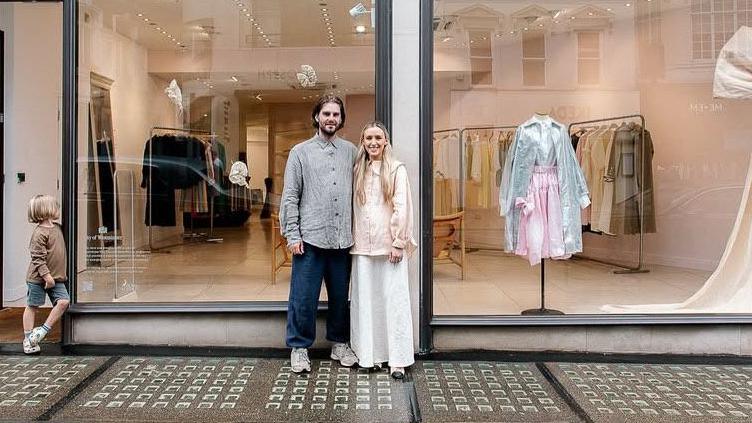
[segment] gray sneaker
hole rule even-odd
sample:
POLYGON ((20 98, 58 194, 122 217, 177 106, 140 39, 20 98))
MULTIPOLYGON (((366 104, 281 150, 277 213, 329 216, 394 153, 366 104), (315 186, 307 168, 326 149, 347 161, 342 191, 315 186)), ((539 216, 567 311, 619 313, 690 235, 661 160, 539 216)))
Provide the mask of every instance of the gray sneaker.
POLYGON ((306 348, 293 348, 291 354, 291 370, 295 373, 311 372, 311 363, 309 358, 308 353, 306 348))
POLYGON ((333 345, 330 355, 331 359, 339 361, 341 365, 347 367, 351 367, 357 363, 358 359, 356 355, 352 350, 348 344, 342 343, 338 343, 333 345))

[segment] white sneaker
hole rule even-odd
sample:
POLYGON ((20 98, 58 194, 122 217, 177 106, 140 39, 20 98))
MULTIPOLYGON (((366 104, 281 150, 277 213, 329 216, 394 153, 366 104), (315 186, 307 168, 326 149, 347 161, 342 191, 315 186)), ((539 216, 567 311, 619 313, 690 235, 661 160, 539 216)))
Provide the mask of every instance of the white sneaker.
POLYGON ((311 363, 309 358, 308 353, 306 348, 293 348, 291 354, 291 366, 293 373, 311 372, 311 363))
POLYGON ((40 347, 37 345, 32 345, 29 339, 28 338, 24 338, 23 343, 23 350, 25 354, 35 354, 40 352, 40 347))
POLYGON ((331 359, 339 361, 341 365, 347 367, 351 367, 357 363, 358 359, 356 355, 349 346, 348 344, 342 343, 338 343, 333 345, 330 355, 331 359))
POLYGON ((47 333, 44 330, 40 325, 40 327, 33 328, 28 338, 30 342, 31 346, 38 346, 39 343, 43 340, 47 333))

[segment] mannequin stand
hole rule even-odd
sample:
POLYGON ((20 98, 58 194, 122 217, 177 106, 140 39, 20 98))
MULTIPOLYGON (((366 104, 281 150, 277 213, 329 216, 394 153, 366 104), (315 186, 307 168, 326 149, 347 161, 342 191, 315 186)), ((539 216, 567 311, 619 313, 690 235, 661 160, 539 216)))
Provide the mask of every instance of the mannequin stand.
POLYGON ((540 265, 541 297, 540 308, 530 309, 525 310, 520 313, 525 316, 532 315, 563 315, 564 313, 558 310, 550 309, 545 308, 545 259, 542 259, 540 265))

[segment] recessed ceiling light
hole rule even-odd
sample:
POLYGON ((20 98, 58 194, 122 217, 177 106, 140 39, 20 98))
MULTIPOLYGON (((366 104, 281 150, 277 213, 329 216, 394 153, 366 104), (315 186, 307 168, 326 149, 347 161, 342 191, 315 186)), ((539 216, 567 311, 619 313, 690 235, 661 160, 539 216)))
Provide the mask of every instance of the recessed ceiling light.
POLYGON ((143 13, 138 13, 137 16, 139 17, 143 17, 143 13))
POLYGON ((250 21, 253 22, 256 20, 253 18, 251 18, 250 21))
POLYGON ((157 30, 161 30, 161 27, 157 26, 156 29, 157 30))
POLYGON ((613 10, 610 8, 605 9, 610 12, 613 10))
POLYGON ((250 13, 246 13, 246 17, 250 17, 252 15, 250 13))
POLYGON ((235 76, 231 76, 231 78, 234 82, 238 82, 239 81, 237 77, 235 76))
POLYGON ((241 12, 245 12, 244 13, 249 11, 247 10, 249 9, 245 8, 241 10, 243 11, 241 12))
MULTIPOLYGON (((541 27, 545 26, 542 24, 537 25, 540 27, 541 27)), ((484 37, 484 39, 485 39, 485 38, 484 37)))
POLYGON ((595 14, 592 12, 588 12, 588 16, 592 16, 595 14))
POLYGON ((573 20, 577 18, 575 16, 571 16, 570 19, 573 20))
POLYGON ((631 7, 631 3, 626 3, 625 6, 627 7, 631 7))
POLYGON ((526 27, 522 29, 525 31, 526 31, 529 29, 526 27))
POLYGON ((149 22, 149 18, 145 18, 143 19, 145 22, 149 22))
POLYGON ((327 17, 329 16, 328 13, 323 13, 322 16, 327 17))
POLYGON ((357 25, 355 29, 357 33, 364 33, 366 31, 366 27, 363 25, 357 25))
POLYGON ((258 32, 263 35, 265 33, 261 30, 258 32))

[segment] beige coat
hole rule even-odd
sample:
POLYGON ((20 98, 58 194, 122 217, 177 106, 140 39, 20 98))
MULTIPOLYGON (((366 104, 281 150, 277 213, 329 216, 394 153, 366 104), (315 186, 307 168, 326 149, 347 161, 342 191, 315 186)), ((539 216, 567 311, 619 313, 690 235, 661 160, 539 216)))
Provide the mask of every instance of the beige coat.
POLYGON ((391 172, 395 182, 395 190, 393 198, 393 205, 389 205, 384 199, 381 186, 379 168, 381 162, 372 162, 366 172, 364 188, 366 196, 366 203, 362 205, 355 194, 353 201, 353 232, 354 244, 351 250, 351 254, 375 256, 380 255, 389 255, 392 247, 404 249, 408 255, 412 253, 417 245, 413 237, 413 209, 409 183, 405 166, 396 161, 391 172))

